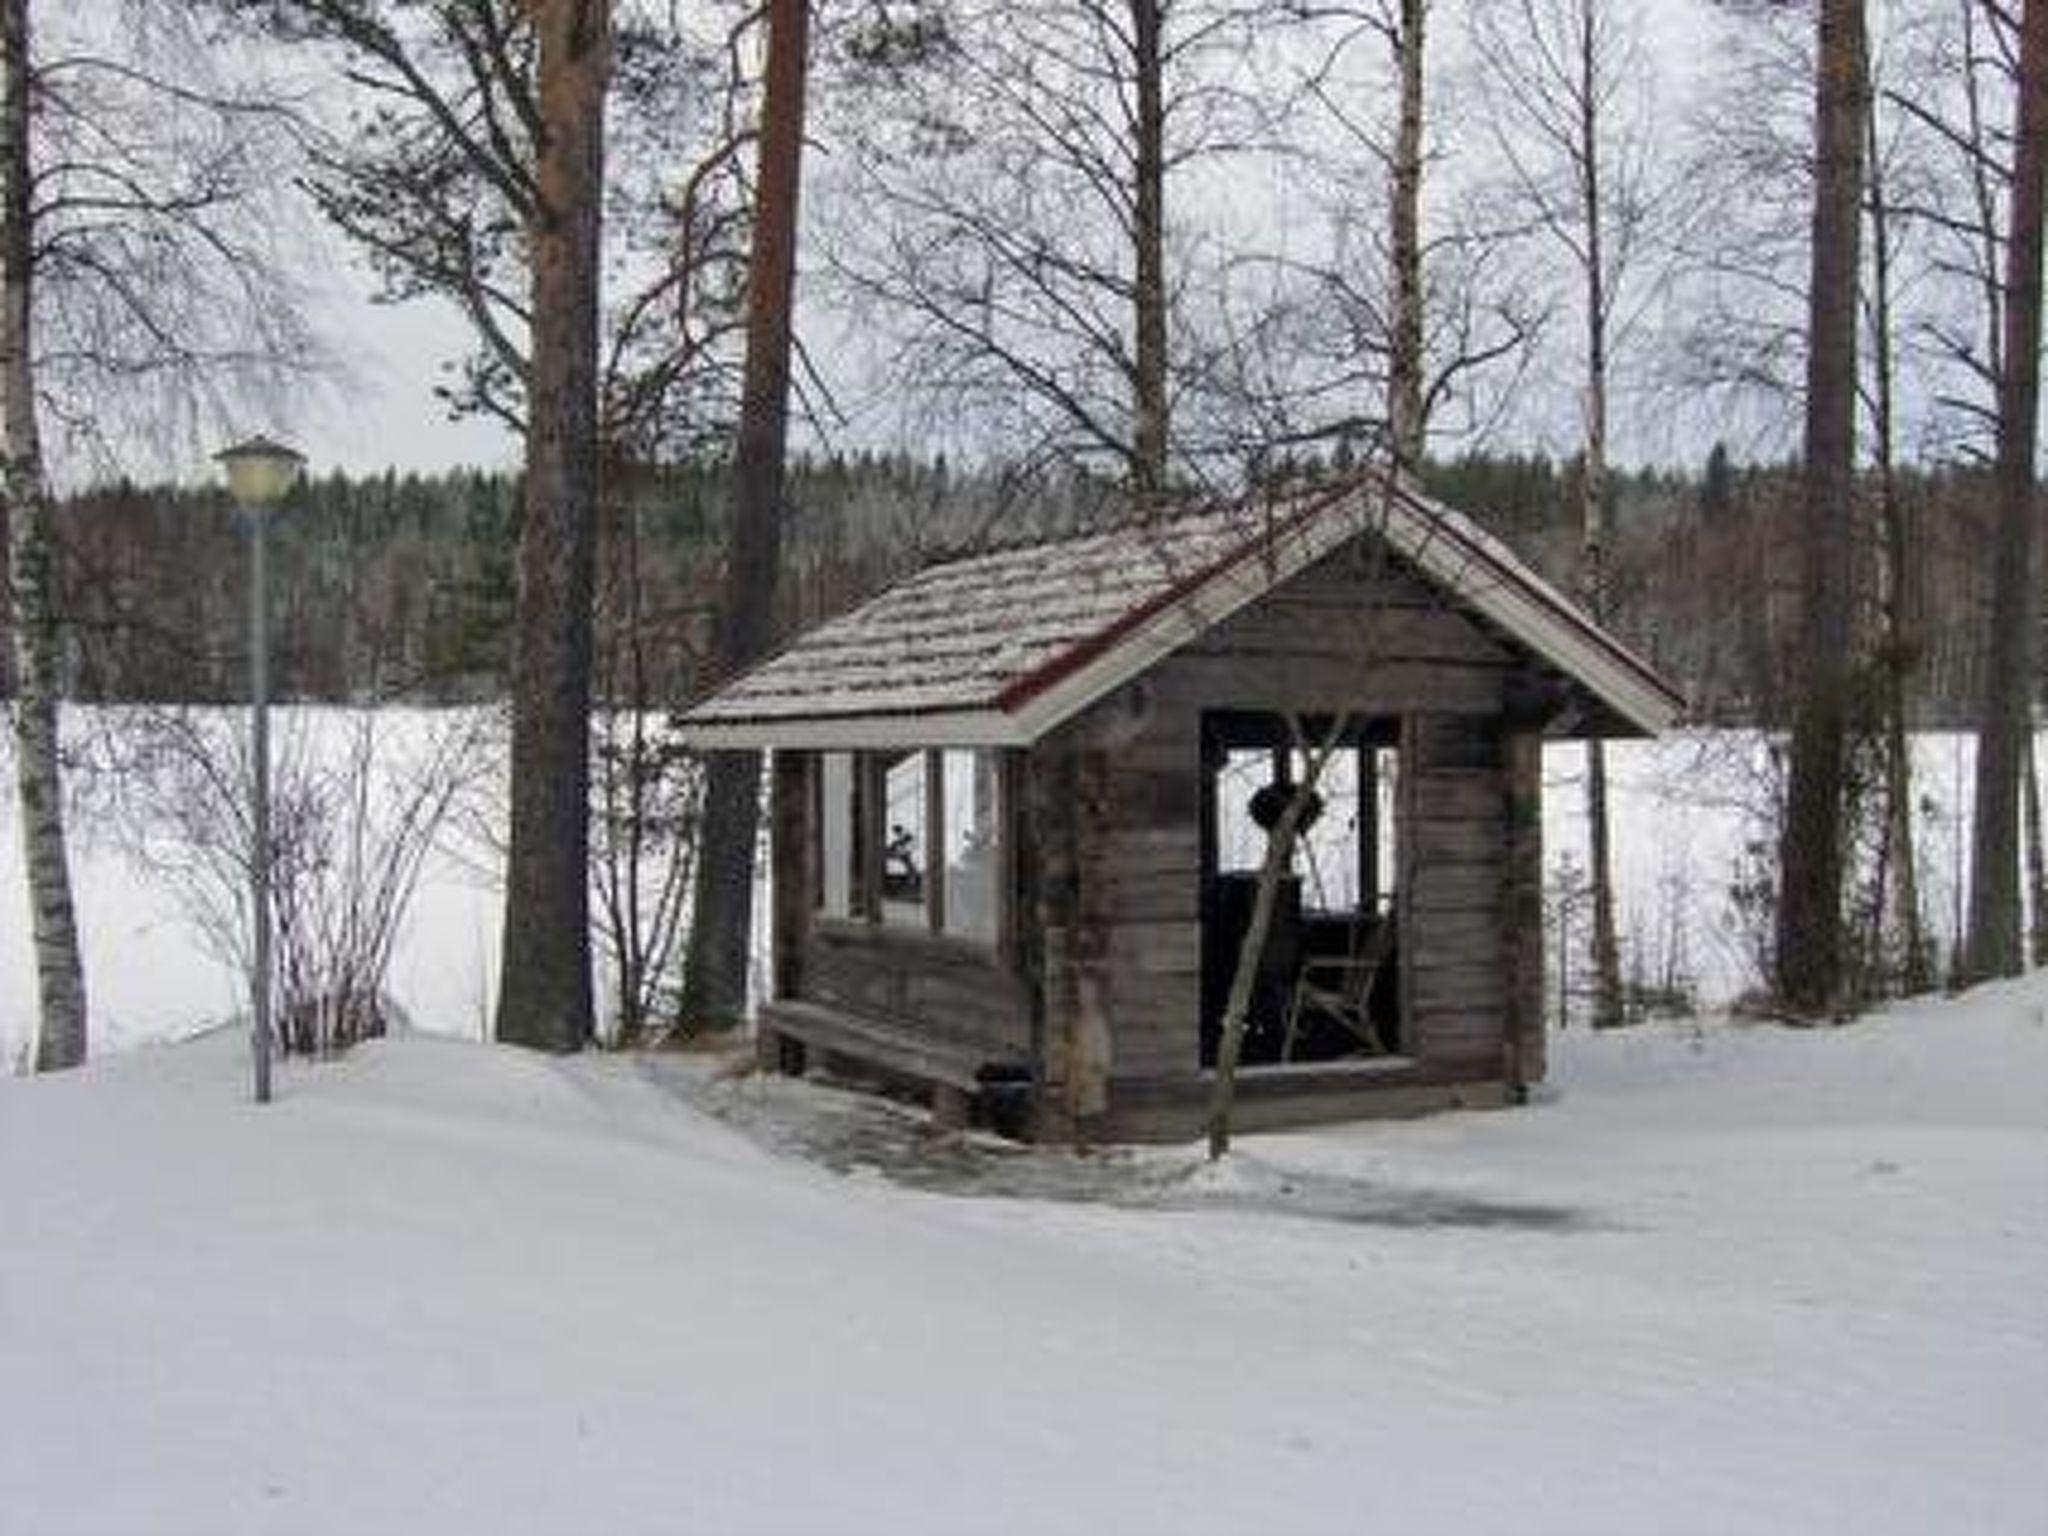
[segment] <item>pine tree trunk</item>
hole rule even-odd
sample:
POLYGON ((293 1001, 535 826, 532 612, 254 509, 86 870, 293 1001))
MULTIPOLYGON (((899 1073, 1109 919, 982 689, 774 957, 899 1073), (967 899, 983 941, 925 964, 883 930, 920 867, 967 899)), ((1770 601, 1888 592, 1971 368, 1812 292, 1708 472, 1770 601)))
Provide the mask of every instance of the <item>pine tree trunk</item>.
POLYGON ((1399 100, 1396 140, 1391 171, 1391 260, 1395 295, 1388 382, 1389 443, 1397 472, 1412 474, 1420 469, 1426 445, 1424 390, 1424 307, 1420 226, 1423 157, 1425 32, 1428 0, 1399 0, 1399 100))
POLYGON ((2005 331, 1999 387, 1997 471, 1999 514, 1992 553, 1993 586, 1984 699, 1978 725, 1969 917, 1964 970, 1968 982, 2020 972, 2023 962, 2019 838, 2022 761, 2028 746, 2035 612, 2035 440, 2038 427, 2043 253, 2043 179, 2048 163, 2048 0, 2026 0, 2022 25, 2018 123, 2004 296, 2005 331))
MULTIPOLYGON (((768 59, 749 284, 744 388, 735 467, 724 598, 718 628, 716 661, 721 679, 758 659, 772 639, 780 556, 809 14, 808 0, 773 0, 769 7, 768 59)), ((681 1012, 685 1029, 729 1029, 745 1021, 761 772, 758 752, 713 753, 708 767, 681 1012)))
POLYGON ((65 836, 58 733, 60 665, 52 602, 53 534, 37 417, 33 356, 29 20, 27 0, 0 0, 0 427, 0 496, 5 498, 14 681, 14 752, 39 999, 36 1071, 81 1065, 87 1053, 87 1007, 65 836))
POLYGON ((604 103, 611 58, 610 0, 540 0, 533 6, 539 43, 537 205, 531 222, 532 353, 512 683, 511 799, 505 919, 496 1033, 501 1040, 553 1051, 578 1051, 593 1032, 589 876, 589 745, 595 533, 599 488, 597 373, 604 103))
POLYGON ((1775 938, 1777 978, 1782 1003, 1797 1014, 1822 1015, 1838 1005, 1843 979, 1842 909, 1843 839, 1851 603, 1850 583, 1857 362, 1857 311, 1863 156, 1869 95, 1862 0, 1821 0, 1816 97, 1817 154, 1809 300, 1802 562, 1801 684, 1790 750, 1790 778, 1780 845, 1781 879, 1775 938))
POLYGON ((1134 400, 1131 481, 1141 503, 1150 503, 1165 491, 1168 472, 1169 412, 1167 377, 1168 342, 1164 242, 1164 191, 1165 169, 1161 0, 1129 0, 1132 27, 1135 111, 1134 122, 1134 400))

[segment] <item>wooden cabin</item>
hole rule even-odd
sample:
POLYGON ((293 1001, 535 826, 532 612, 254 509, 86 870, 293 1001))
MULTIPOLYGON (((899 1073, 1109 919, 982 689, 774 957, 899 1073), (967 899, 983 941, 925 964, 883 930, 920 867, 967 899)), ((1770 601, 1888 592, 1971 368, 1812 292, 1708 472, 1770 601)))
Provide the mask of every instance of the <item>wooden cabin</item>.
POLYGON ((687 714, 684 731, 696 747, 772 750, 773 979, 757 1025, 765 1065, 866 1073, 929 1090, 935 1113, 1046 1141, 1176 1139, 1197 1134, 1211 1089, 1221 1023, 1257 894, 1267 826, 1321 764, 1292 859, 1280 873, 1250 990, 1236 1105, 1240 1128, 1513 1101, 1545 1072, 1539 749, 1544 738, 1652 734, 1678 715, 1676 690, 1466 517, 1376 475, 1261 501, 935 564, 807 634, 687 714))

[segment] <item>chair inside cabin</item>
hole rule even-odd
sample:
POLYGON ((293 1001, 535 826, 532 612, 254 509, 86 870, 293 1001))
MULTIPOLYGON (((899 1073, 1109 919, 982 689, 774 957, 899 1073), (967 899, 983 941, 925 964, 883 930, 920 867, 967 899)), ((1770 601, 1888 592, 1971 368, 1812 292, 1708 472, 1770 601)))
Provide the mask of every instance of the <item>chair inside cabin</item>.
POLYGON ((1340 953, 1306 953, 1300 961, 1288 1005, 1279 1060, 1292 1062, 1306 1022, 1325 1021, 1355 1039, 1357 1052, 1377 1056, 1391 1053, 1374 1016, 1375 987, 1392 956, 1394 925, 1390 911, 1360 908, 1346 925, 1346 939, 1340 953))

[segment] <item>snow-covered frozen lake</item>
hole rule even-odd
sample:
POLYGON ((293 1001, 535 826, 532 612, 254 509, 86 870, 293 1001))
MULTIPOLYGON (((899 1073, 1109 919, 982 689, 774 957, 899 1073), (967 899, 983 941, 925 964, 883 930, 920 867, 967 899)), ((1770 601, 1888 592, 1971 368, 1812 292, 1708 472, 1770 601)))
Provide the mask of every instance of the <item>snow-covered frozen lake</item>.
MULTIPOLYGON (((1755 811, 1765 801, 1764 744, 1749 732, 1676 732, 1654 743, 1616 743, 1612 748, 1620 920, 1625 943, 1651 977, 1673 965, 1684 972, 1704 1005, 1724 1003, 1755 983, 1753 947, 1729 892, 1757 830, 1755 811)), ((128 855, 107 796, 90 795, 76 819, 76 873, 96 1052, 189 1034, 231 1017, 247 1007, 238 978, 208 947, 175 889, 140 872, 128 855)), ((428 865, 390 973, 390 991, 418 1028, 481 1039, 493 1005, 502 897, 487 839, 452 829, 428 865)), ((1938 935, 1952 934, 1962 881, 1970 742, 1963 736, 1929 734, 1918 741, 1924 901, 1938 935)), ((11 767, 0 741, 7 793, 0 795, 0 1059, 15 1060, 33 1022, 34 992, 11 767)), ((1554 888, 1569 885, 1569 868, 1585 869, 1580 748, 1558 745, 1546 755, 1546 849, 1554 888)), ((334 752, 349 728, 346 710, 294 709, 278 712, 282 751, 334 752)), ((393 713, 378 722, 379 734, 397 756, 416 751, 427 734, 448 730, 451 712, 393 713)), ((473 765, 478 802, 486 819, 501 766, 487 749, 473 765)), ((100 737, 119 711, 74 711, 68 723, 73 738, 100 737)), ((1586 918, 1582 906, 1566 914, 1582 935, 1586 918)))

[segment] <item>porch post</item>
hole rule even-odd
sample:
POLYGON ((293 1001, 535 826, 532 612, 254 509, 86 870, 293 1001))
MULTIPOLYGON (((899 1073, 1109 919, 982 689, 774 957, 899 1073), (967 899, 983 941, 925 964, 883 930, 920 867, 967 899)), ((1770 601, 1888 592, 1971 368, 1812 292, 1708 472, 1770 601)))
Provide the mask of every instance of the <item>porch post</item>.
POLYGON ((1544 928, 1542 895, 1541 734, 1509 726, 1503 738, 1506 843, 1504 956, 1507 1009, 1504 1036, 1504 1074, 1510 1090, 1519 1096, 1528 1085, 1543 1080, 1547 1070, 1547 1043, 1544 1010, 1544 928))

